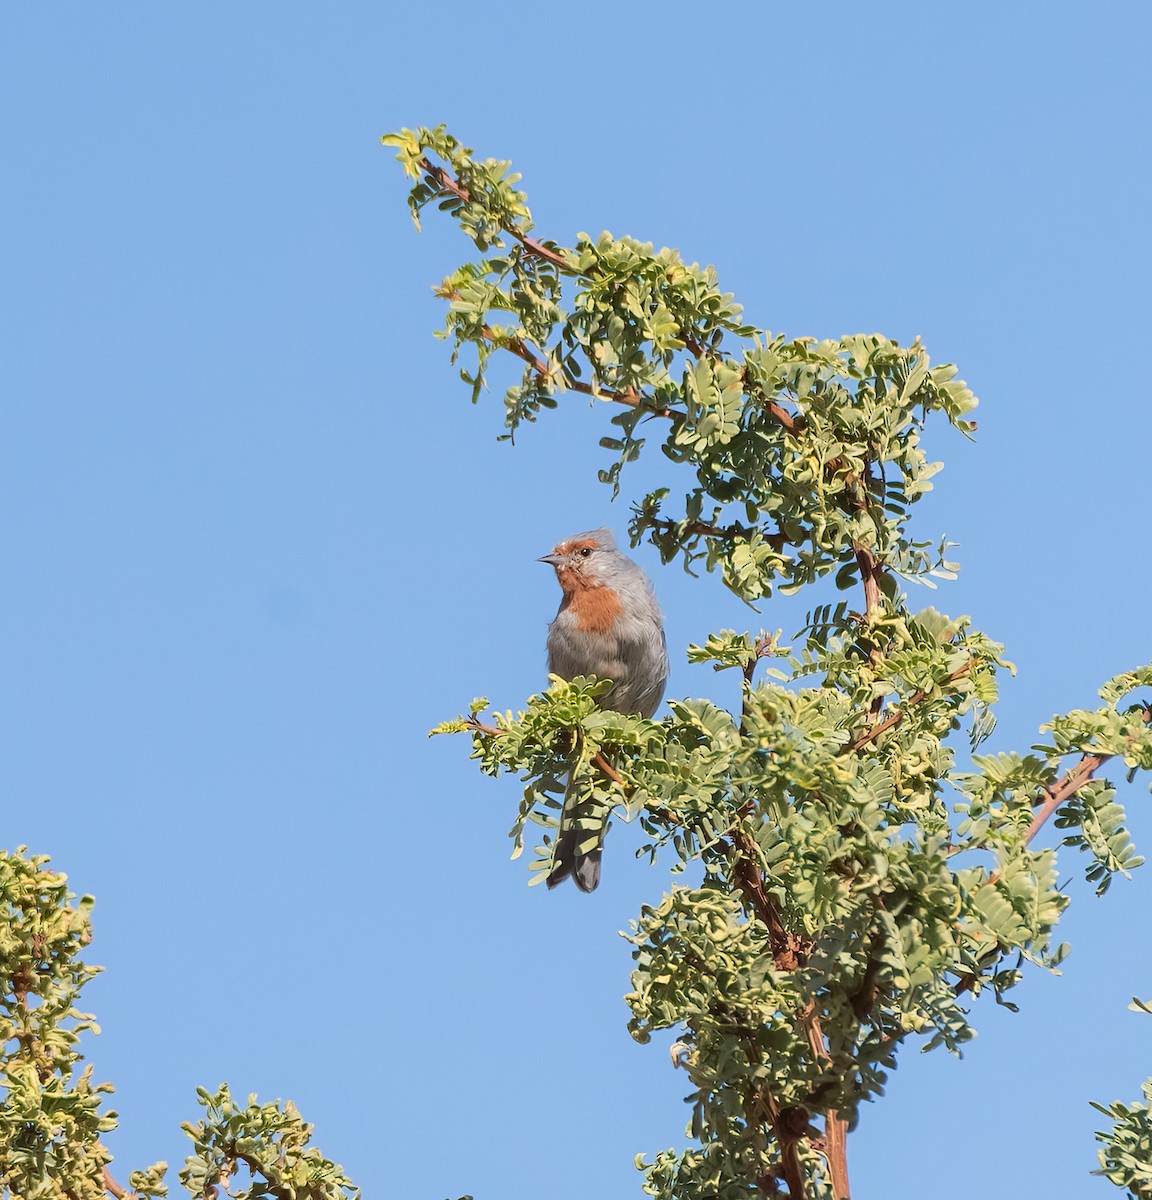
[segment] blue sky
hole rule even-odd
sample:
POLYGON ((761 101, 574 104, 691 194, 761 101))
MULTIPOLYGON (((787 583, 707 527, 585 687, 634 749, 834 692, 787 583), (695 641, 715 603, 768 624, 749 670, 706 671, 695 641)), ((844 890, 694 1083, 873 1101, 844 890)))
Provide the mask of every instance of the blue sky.
MULTIPOLYGON (((946 464, 918 528, 960 542, 961 577, 929 600, 1003 640, 1021 673, 1007 688, 992 749, 1026 748, 1052 712, 1091 704, 1100 681, 1152 658, 1147 621, 1149 161, 1147 5, 667 4, 403 8, 363 3, 106 3, 9 6, 0 15, 4 348, 0 494, 4 844, 44 852, 97 902, 91 959, 108 967, 87 993, 105 1031, 89 1048, 98 1077, 117 1083, 116 1171, 182 1156, 197 1083, 293 1098, 368 1197, 640 1195, 631 1156, 683 1143, 685 1085, 660 1046, 634 1047, 625 1031, 629 954, 617 933, 669 880, 632 859, 634 831, 615 828, 598 893, 527 891, 525 866, 507 861, 517 785, 478 778, 463 741, 424 736, 479 692, 510 708, 543 684, 543 634, 557 602, 555 579, 534 560, 568 532, 627 519, 595 476, 606 415, 575 400, 509 445, 499 443, 499 395, 473 408, 433 331, 441 316, 430 287, 468 254, 468 243, 431 212, 417 237, 383 131, 442 121, 479 153, 514 160, 543 237, 610 228, 713 263, 754 324, 795 335, 921 334, 935 361, 954 361, 982 401, 976 445, 940 428, 928 445, 946 464)), ((859 1196, 986 1195, 1098 1196, 1089 1099, 1134 1098, 1152 1067, 1152 1021, 1126 1012, 1130 996, 1152 994, 1146 935, 1152 880, 1147 869, 1097 903, 1079 881, 1063 932, 1074 948, 1061 979, 1033 976, 1017 993, 1021 1015, 979 1004, 980 1037, 962 1061, 907 1052, 884 1101, 865 1110, 849 1154, 859 1196)), ((776 600, 757 618, 708 577, 696 582, 641 550, 664 604, 674 668, 668 692, 732 701, 732 681, 686 664, 683 647, 722 627, 797 627, 801 607, 776 600)), ((1146 790, 1124 790, 1138 846, 1152 847, 1146 790)), ((663 478, 656 458, 633 481, 663 478)))

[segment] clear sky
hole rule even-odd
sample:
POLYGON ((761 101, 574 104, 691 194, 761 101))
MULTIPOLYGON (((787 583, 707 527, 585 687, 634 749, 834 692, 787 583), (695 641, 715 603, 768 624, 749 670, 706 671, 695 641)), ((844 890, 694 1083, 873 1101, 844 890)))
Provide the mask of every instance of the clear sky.
MULTIPOLYGON (((98 1077, 117 1083, 116 1171, 182 1155, 197 1084, 292 1098, 317 1126, 317 1142, 375 1198, 640 1196, 632 1155, 684 1143, 686 1083, 660 1046, 635 1047, 625 1031, 630 956, 617 932, 670 881, 632 858, 635 830, 614 828, 599 892, 528 890, 525 864, 507 862, 517 783, 479 778, 464 741, 424 736, 480 692, 511 708, 544 683, 543 639, 558 597, 552 572, 533 561, 564 534, 628 518, 595 477, 606 415, 576 399, 507 446, 496 393, 475 409, 440 343, 432 287, 471 246, 432 210, 418 238, 383 131, 442 121, 479 153, 514 160, 543 237, 612 229, 712 262, 756 325, 799 336, 872 331, 924 339, 935 361, 955 361, 982 401, 977 444, 937 428, 928 445, 947 464, 918 528, 960 542, 961 580, 923 598, 1004 640, 1021 673, 1007 688, 992 749, 1026 749, 1052 712, 1092 704, 1100 681, 1149 659, 1149 154, 1151 9, 1145 4, 584 4, 104 2, 5 5, 0 15, 3 402, 0 406, 0 770, 5 844, 44 852, 97 902, 91 959, 108 967, 86 994, 105 1030, 89 1047, 98 1077)), ((1062 978, 1029 977, 1016 1015, 979 1003, 980 1037, 961 1062, 909 1048, 884 1100, 866 1109, 848 1148, 858 1196, 1111 1196, 1094 1167, 1092 1099, 1134 1098, 1152 1069, 1152 1020, 1125 1011, 1131 995, 1149 996, 1150 867, 1097 903, 1079 880, 1063 932, 1074 948, 1062 978)), ((798 627, 798 606, 773 601, 761 616, 642 550, 667 614, 674 694, 733 701, 733 681, 685 663, 684 647, 718 628, 798 627)), ((1138 847, 1152 852, 1148 794, 1125 789, 1138 847)), ((661 476, 658 455, 633 484, 661 476)))

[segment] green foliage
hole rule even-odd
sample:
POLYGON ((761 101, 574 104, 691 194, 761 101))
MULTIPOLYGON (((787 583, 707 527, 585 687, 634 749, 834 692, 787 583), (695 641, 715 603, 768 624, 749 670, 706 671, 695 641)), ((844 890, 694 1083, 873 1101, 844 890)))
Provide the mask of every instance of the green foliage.
MULTIPOLYGON (((117 1127, 117 1114, 100 1107, 112 1085, 94 1083, 80 1047, 81 1035, 100 1032, 93 1016, 76 1008, 81 990, 102 969, 85 964, 79 955, 91 940, 92 897, 77 898, 68 891, 66 875, 50 870, 46 856, 29 856, 23 846, 14 853, 0 852, 0 1041, 8 1048, 0 1063, 0 1194, 35 1200, 104 1200, 110 1189, 105 1173, 112 1158, 101 1137, 117 1127)), ((247 1190, 230 1192, 235 1197, 274 1197, 278 1200, 342 1200, 359 1195, 339 1168, 308 1147, 311 1131, 291 1105, 233 1106, 226 1085, 213 1095, 199 1091, 208 1115, 200 1124, 184 1126, 196 1147, 179 1176, 191 1196, 208 1198, 243 1165, 259 1175, 247 1190)), ((139 1198, 168 1196, 165 1162, 130 1174, 129 1185, 139 1198)))
POLYGON ((217 1187, 225 1187, 236 1200, 258 1200, 262 1197, 273 1197, 277 1200, 354 1200, 360 1194, 338 1165, 325 1158, 317 1148, 310 1146, 313 1127, 303 1121, 292 1102, 259 1104, 255 1095, 250 1095, 246 1105, 240 1107, 233 1100, 226 1084, 213 1093, 197 1088, 199 1101, 206 1111, 205 1119, 182 1126, 195 1147, 180 1174, 180 1181, 192 1196, 213 1197, 217 1187), (237 1175, 242 1169, 251 1175, 250 1185, 236 1191, 237 1175))
POLYGON ((1097 891, 1140 864, 1104 765, 1152 771, 1152 710, 1130 694, 1152 686, 1152 666, 1115 678, 1100 691, 1101 707, 1054 716, 1034 754, 976 753, 994 731, 1004 649, 962 617, 912 608, 900 586, 954 576, 945 537, 913 535, 910 517, 940 468, 921 445, 933 421, 972 434, 975 398, 950 365, 934 366, 919 340, 905 347, 879 334, 793 339, 750 326, 713 271, 631 238, 581 234, 570 248, 532 239, 530 213, 506 162, 481 161, 441 128, 387 136, 412 181, 412 214, 437 200, 482 252, 443 281, 447 340, 476 401, 502 360, 518 367, 503 393, 507 437, 573 392, 613 406, 612 431, 599 442, 615 459, 598 474, 616 492, 655 428, 670 480, 633 504, 630 534, 691 571, 701 564, 747 602, 830 579, 840 591, 863 585, 859 602, 818 600, 795 638, 726 630, 688 648, 689 661, 742 673, 740 710, 728 712, 705 699, 672 700, 660 721, 600 710, 605 680, 556 678, 520 710, 482 719, 487 700, 435 731, 468 733, 482 772, 516 774, 523 792, 511 835, 519 855, 531 826, 541 831, 529 866, 535 883, 551 871, 561 813, 597 844, 614 816, 638 822, 646 837, 640 853, 684 876, 634 923, 630 1032, 642 1043, 660 1030, 676 1030, 675 1062, 691 1080, 689 1147, 639 1162, 647 1193, 662 1200, 786 1193, 824 1200, 847 1193, 843 1139, 862 1101, 878 1097, 905 1041, 957 1051, 972 1036, 971 999, 985 993, 1006 1005, 1028 962, 1055 971, 1067 949, 1054 936, 1068 899, 1057 885, 1056 850, 1032 844, 1053 811, 1067 844, 1084 852, 1097 891))
POLYGON ((90 1067, 83 1067, 78 1042, 82 1033, 98 1031, 93 1017, 76 1008, 81 990, 100 970, 86 965, 78 956, 91 939, 90 914, 93 900, 85 895, 75 905, 64 875, 49 870, 47 856, 29 857, 22 846, 14 853, 0 852, 0 1039, 7 1049, 0 1063, 4 1094, 0 1109, 0 1179, 7 1191, 34 1200, 84 1200, 104 1196, 103 1170, 110 1157, 100 1138, 117 1125, 115 1113, 101 1111, 102 1100, 112 1086, 93 1082, 90 1067))
POLYGON ((449 303, 444 336, 475 361, 461 373, 478 399, 494 352, 508 349, 523 360, 522 378, 505 389, 506 424, 510 434, 570 390, 627 405, 611 419, 619 432, 600 443, 618 457, 600 476, 618 489, 622 467, 637 458, 646 443, 636 432, 643 418, 675 409, 661 446, 668 459, 691 466, 697 479, 671 516, 667 489, 655 490, 636 506, 631 528, 634 543, 647 534, 664 556, 722 571, 727 585, 748 601, 770 594, 775 581, 789 591, 835 570, 846 587, 856 571, 856 546, 883 551, 894 574, 923 581, 953 573, 944 546, 903 537, 909 511, 939 468, 920 448, 920 433, 929 414, 937 411, 967 434, 975 398, 949 365, 933 367, 919 341, 906 348, 878 334, 821 340, 773 335, 743 323, 741 309, 720 288, 713 269, 684 263, 676 252, 620 237, 579 235, 573 248, 524 241, 533 229, 529 211, 506 162, 477 159, 441 127, 385 136, 414 183, 409 199, 414 218, 436 198, 481 250, 500 253, 463 265, 439 289, 449 303), (441 159, 460 187, 445 192, 432 160, 441 159))
POLYGON ((1113 1120, 1112 1128, 1105 1132, 1098 1132, 1096 1137, 1104 1146, 1099 1152, 1101 1167, 1099 1172, 1118 1186, 1126 1188, 1131 1196, 1140 1200, 1145 1200, 1152 1195, 1152 1078, 1141 1085, 1144 1101, 1128 1105, 1118 1101, 1109 1106, 1092 1105, 1113 1120))
MULTIPOLYGON (((1096 1139, 1102 1146, 1098 1153, 1101 1168, 1095 1174, 1103 1175, 1119 1187, 1123 1187, 1134 1200, 1148 1200, 1152 1195, 1152 1077, 1142 1084, 1143 1101, 1128 1105, 1118 1101, 1106 1107, 1094 1102, 1092 1106, 1111 1119, 1110 1129, 1096 1133, 1096 1139)), ((1152 1014, 1152 1008, 1137 999, 1129 1006, 1136 1011, 1152 1014)))

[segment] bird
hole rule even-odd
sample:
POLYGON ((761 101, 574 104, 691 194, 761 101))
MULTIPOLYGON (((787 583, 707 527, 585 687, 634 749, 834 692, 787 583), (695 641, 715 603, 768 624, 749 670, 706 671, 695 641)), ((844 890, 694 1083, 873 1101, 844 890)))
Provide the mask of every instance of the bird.
MULTIPOLYGON (((642 568, 618 550, 611 530, 604 528, 574 534, 538 560, 554 567, 562 593, 559 609, 547 632, 548 672, 567 680, 586 674, 611 681, 611 688, 599 699, 602 708, 651 719, 662 700, 669 671, 663 620, 653 588, 642 568)), ((600 881, 602 845, 582 853, 578 848, 589 836, 575 825, 567 803, 562 814, 547 885, 552 889, 570 876, 581 891, 592 892, 600 881)))

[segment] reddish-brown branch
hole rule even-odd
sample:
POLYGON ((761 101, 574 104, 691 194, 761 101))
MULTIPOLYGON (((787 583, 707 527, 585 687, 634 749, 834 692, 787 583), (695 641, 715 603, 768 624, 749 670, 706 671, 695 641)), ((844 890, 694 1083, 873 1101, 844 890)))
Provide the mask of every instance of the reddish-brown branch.
MULTIPOLYGON (((857 542, 852 546, 864 589, 865 603, 864 621, 869 624, 881 607, 881 582, 883 571, 880 561, 874 551, 864 544, 857 542)), ((849 475, 847 483, 847 495, 848 509, 864 515, 868 513, 868 498, 867 485, 870 481, 870 470, 866 465, 863 481, 854 475, 849 475)), ((877 695, 870 704, 870 717, 874 719, 878 717, 883 705, 883 696, 877 695)), ((869 658, 873 666, 879 666, 881 655, 879 649, 873 646, 869 652, 869 658)))
MULTIPOLYGON (((1023 845, 1027 846, 1031 843, 1054 812, 1092 778, 1097 770, 1113 756, 1108 754, 1085 753, 1075 767, 1068 770, 1055 785, 1044 787, 1045 798, 1036 812, 1025 834, 1023 845)), ((993 872, 982 886, 994 885, 1000 878, 1000 872, 993 872)))
POLYGON ((830 1112, 825 1115, 826 1160, 828 1165, 829 1175, 834 1200, 850 1200, 850 1188, 847 1161, 846 1147, 848 1128, 847 1121, 837 1113, 830 1112))
MULTIPOLYGON (((777 401, 764 398, 764 408, 787 433, 795 433, 800 429, 803 419, 800 415, 791 413, 777 401)), ((741 375, 742 382, 747 379, 746 371, 742 369, 741 375)))
POLYGON ((870 620, 880 607, 880 580, 882 573, 882 568, 875 554, 868 548, 862 545, 856 544, 853 549, 860 572, 865 594, 865 617, 870 620))
MULTIPOLYGON (((853 549, 865 591, 865 619, 870 620, 879 610, 881 603, 881 591, 880 584, 883 573, 881 563, 872 549, 860 543, 853 543, 853 549)), ((848 507, 852 511, 867 516, 869 508, 868 494, 872 487, 871 468, 866 463, 862 479, 854 474, 848 475, 847 486, 848 507)))
MULTIPOLYGON (((1053 813, 1094 777, 1096 771, 1115 755, 1085 752, 1075 767, 1069 769, 1056 784, 1043 789, 1047 795, 1034 815, 1025 834, 1023 845, 1030 844, 1053 813)), ((1152 706, 1145 709, 1143 718, 1146 724, 1152 725, 1152 706)), ((1000 875, 995 872, 984 886, 996 882, 1000 875)))
POLYGON ((789 1198, 795 1197, 802 1200, 806 1193, 805 1174, 798 1150, 799 1138, 793 1135, 779 1116, 773 1126, 781 1152, 781 1173, 788 1188, 789 1198))
MULTIPOLYGON (((573 275, 577 273, 560 253, 527 236, 513 226, 502 225, 503 229, 520 243, 532 255, 555 266, 566 274, 573 275)), ((424 156, 419 163, 420 169, 442 190, 456 196, 465 203, 470 203, 474 200, 471 192, 444 168, 433 164, 424 156)), ((682 331, 681 339, 689 351, 698 359, 709 350, 698 338, 688 331, 682 331)))
MULTIPOLYGON (((1113 756, 1109 754, 1085 753, 1075 767, 1069 769, 1056 784, 1045 788, 1045 798, 1035 813, 1025 834, 1023 845, 1027 846, 1032 842, 1049 819, 1061 806, 1094 777, 1095 772, 1113 756)), ((970 989, 978 981, 979 973, 970 973, 959 980, 953 989, 958 996, 970 989)), ((992 873, 981 887, 993 886, 1000 880, 1001 872, 992 873)), ((984 958, 989 962, 995 961, 1001 951, 995 948, 984 958)), ((1152 723, 1152 709, 1144 716, 1147 722, 1152 723)), ((986 960, 981 960, 982 968, 986 960)))
MULTIPOLYGON (((822 1150, 828 1165, 829 1179, 832 1186, 833 1200, 850 1200, 850 1192, 846 1152, 847 1124, 838 1114, 830 1111, 825 1116, 825 1136, 822 1150)), ((814 1058, 823 1063, 830 1064, 831 1058, 826 1045, 821 1024, 814 1001, 809 1001, 800 1016, 814 1058)))
MULTIPOLYGON (((634 389, 619 391, 609 388, 595 387, 582 381, 564 379, 563 386, 567 389, 586 395, 635 408, 646 408, 654 415, 669 419, 675 423, 683 420, 685 414, 681 411, 665 407, 658 407, 634 389)), ((482 325, 481 334, 485 340, 495 347, 504 349, 518 357, 532 368, 541 381, 554 379, 554 373, 545 359, 522 339, 516 336, 499 336, 489 325, 482 325)), ((460 299, 460 294, 450 289, 437 289, 437 294, 450 301, 460 299)))
POLYGON ((601 771, 610 781, 626 789, 628 785, 624 779, 605 759, 602 754, 598 753, 591 758, 591 764, 601 771))
MULTIPOLYGON (((643 398, 634 388, 621 391, 605 388, 596 388, 580 380, 564 380, 564 386, 568 389, 587 395, 637 408, 647 408, 654 415, 666 418, 676 422, 683 420, 685 413, 665 407, 657 407, 643 398)), ((537 354, 519 337, 498 338, 486 325, 482 331, 485 338, 493 344, 505 348, 530 365, 542 381, 553 378, 553 373, 544 359, 537 354)))
MULTIPOLYGON (((419 166, 435 183, 442 190, 456 196, 465 203, 471 203, 473 198, 470 192, 444 168, 433 164, 425 157, 420 159, 419 166)), ((502 226, 507 233, 521 243, 528 252, 568 273, 572 273, 572 269, 562 255, 516 229, 516 227, 502 226)))
POLYGON ((753 656, 743 668, 742 673, 746 684, 751 685, 758 662, 769 654, 775 647, 775 639, 767 634, 762 634, 756 638, 753 648, 753 656))
MULTIPOLYGON (((776 968, 789 972, 801 965, 804 955, 800 940, 785 928, 773 897, 766 890, 752 841, 744 831, 738 827, 731 832, 735 859, 734 870, 737 884, 749 905, 763 923, 767 930, 776 968)), ((772 1106, 772 1124, 781 1148, 781 1171, 791 1196, 802 1197, 805 1193, 804 1170, 796 1147, 800 1139, 807 1136, 807 1113, 798 1124, 788 1119, 795 1110, 779 1111, 769 1093, 767 1097, 772 1106)), ((825 1135, 819 1148, 827 1161, 830 1180, 836 1200, 850 1200, 846 1150, 847 1124, 838 1114, 829 1112, 825 1117, 825 1135)), ((799 1015, 814 1056, 825 1064, 831 1061, 814 1004, 810 1003, 799 1015)))
POLYGON ((1112 755, 1085 754, 1075 768, 1069 769, 1056 786, 1046 789, 1047 797, 1035 814, 1025 834, 1024 844, 1028 846, 1055 811, 1091 779, 1095 773, 1112 755))
POLYGON ((491 726, 481 722, 473 716, 464 719, 468 729, 472 732, 494 737, 502 735, 503 731, 497 727, 491 726))
POLYGON ((765 406, 767 410, 786 432, 792 433, 796 432, 799 426, 799 419, 776 401, 768 401, 765 406))
MULTIPOLYGON (((577 273, 563 255, 509 225, 502 225, 503 230, 520 243, 528 253, 551 264, 568 276, 577 273)), ((444 168, 434 164, 426 157, 421 157, 419 167, 439 189, 455 196, 465 203, 471 203, 474 199, 470 191, 444 168)), ((800 419, 776 401, 768 400, 765 405, 766 409, 787 432, 796 432, 800 419)), ((680 338, 691 354, 698 359, 713 352, 689 330, 679 330, 680 338)), ((609 393, 602 390, 601 394, 624 403, 630 402, 622 397, 628 393, 609 393)), ((589 386, 572 382, 571 387, 575 390, 591 393, 589 386)), ((659 416, 674 416, 674 410, 656 410, 659 416)), ((637 398, 633 403, 637 407, 639 402, 637 398)), ((675 414, 678 419, 684 414, 675 414)))
MULTIPOLYGON (((842 753, 850 753, 858 750, 895 726, 902 720, 907 709, 923 702, 930 693, 922 689, 917 689, 900 708, 895 709, 882 721, 870 727, 844 746, 842 753)), ((961 678, 969 672, 974 660, 970 659, 941 680, 939 686, 944 686, 961 678)))
POLYGON ((136 1194, 130 1192, 115 1180, 107 1165, 103 1167, 103 1185, 106 1192, 113 1196, 117 1200, 138 1200, 136 1194))
MULTIPOLYGON (((789 1197, 801 1200, 805 1194, 805 1174, 798 1150, 799 1141, 808 1134, 807 1112, 793 1108, 782 1109, 772 1090, 762 1083, 754 1088, 745 1101, 748 1122, 770 1127, 780 1149, 780 1168, 757 1175, 752 1181, 764 1195, 778 1195, 777 1180, 783 1179, 788 1189, 789 1197)), ((756 1042, 746 1031, 742 1031, 749 1065, 758 1066, 762 1060, 756 1042)))
POLYGON ((794 970, 800 963, 799 942, 787 930, 783 924, 776 904, 765 888, 754 845, 745 831, 738 826, 731 832, 734 855, 734 871, 737 883, 746 901, 765 926, 776 966, 781 970, 794 970))
MULTIPOLYGON (((612 782, 626 789, 628 785, 626 780, 609 764, 601 753, 594 754, 589 762, 612 782)), ((470 717, 464 719, 469 731, 486 737, 497 737, 503 733, 502 729, 480 722, 476 717, 470 717)))
MULTIPOLYGON (((871 549, 856 543, 853 548, 863 584, 865 599, 865 622, 870 621, 880 609, 881 601, 880 581, 882 570, 878 559, 871 549)), ((873 720, 878 717, 883 705, 883 697, 877 694, 871 702, 869 714, 873 720)), ((878 667, 882 657, 878 648, 873 646, 869 653, 870 660, 874 667, 878 667)))
MULTIPOLYGON (((791 971, 801 965, 804 955, 801 941, 784 926, 776 903, 765 887, 754 844, 746 832, 738 826, 731 833, 735 880, 749 907, 764 924, 777 969, 791 971)), ((805 1173, 798 1149, 799 1141, 808 1136, 808 1116, 805 1112, 801 1121, 797 1116, 798 1110, 781 1110, 769 1090, 762 1089, 752 1106, 763 1105, 780 1148, 780 1175, 792 1197, 801 1198, 805 1193, 805 1173)), ((825 1135, 818 1148, 825 1157, 836 1200, 849 1200, 846 1148, 847 1125, 836 1113, 825 1115, 825 1135)), ((824 1062, 831 1061, 813 1004, 800 1014, 814 1054, 824 1062)), ((608 780, 626 789, 627 781, 598 753, 590 761, 608 780)), ((472 717, 466 721, 471 731, 486 736, 498 736, 503 732, 472 717)), ((754 1181, 768 1195, 774 1186, 768 1177, 754 1181)))

